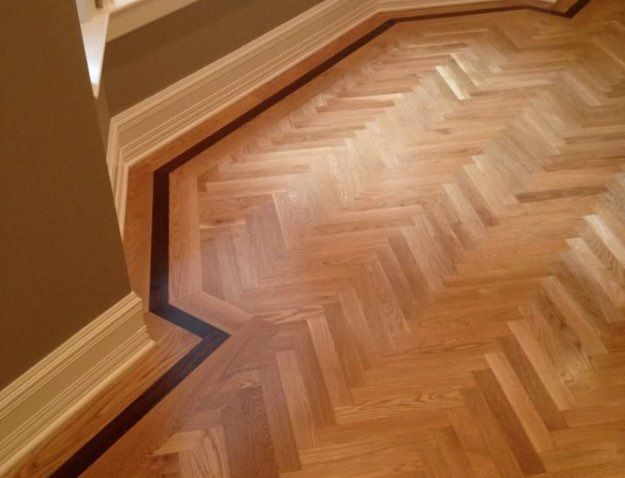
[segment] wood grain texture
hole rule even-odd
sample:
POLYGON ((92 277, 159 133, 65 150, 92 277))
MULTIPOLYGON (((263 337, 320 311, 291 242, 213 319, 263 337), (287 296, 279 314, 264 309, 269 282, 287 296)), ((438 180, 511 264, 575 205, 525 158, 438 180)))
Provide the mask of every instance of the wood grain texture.
MULTIPOLYGON (((196 404, 184 423, 208 414, 215 420, 197 430, 179 422, 167 439, 202 437, 221 429, 224 437, 211 456, 223 476, 572 476, 591 472, 597 476, 617 476, 625 470, 620 438, 608 432, 597 446, 594 430, 617 426, 625 415, 622 390, 624 229, 622 156, 624 52, 620 46, 625 9, 615 1, 599 0, 571 21, 520 11, 398 24, 222 141, 181 165, 170 177, 170 298, 203 321, 234 332, 257 319, 276 328, 268 340, 249 340, 251 354, 202 393, 203 403, 182 385, 177 392, 196 404)), ((135 477, 171 469, 156 453, 126 468, 135 477)), ((119 443, 84 475, 106 476, 125 450, 119 443)), ((184 468, 189 452, 174 454, 178 476, 204 476, 199 457, 194 469, 184 468)))
MULTIPOLYGON (((234 335, 82 475, 97 477, 117 476, 457 477, 619 477, 625 474, 623 447, 624 400, 625 188, 623 137, 625 130, 625 5, 616 0, 595 0, 571 20, 524 10, 400 23, 210 148, 199 152, 169 175, 169 294, 176 307, 210 326, 223 327, 234 335)), ((175 144, 158 162, 185 147, 175 144)))

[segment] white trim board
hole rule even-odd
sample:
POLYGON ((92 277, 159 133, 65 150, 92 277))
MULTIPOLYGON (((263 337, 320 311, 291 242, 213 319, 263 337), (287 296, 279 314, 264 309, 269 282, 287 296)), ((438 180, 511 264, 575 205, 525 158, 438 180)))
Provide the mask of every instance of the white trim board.
POLYGON ((83 407, 89 403, 124 371, 156 345, 150 338, 143 320, 142 300, 135 293, 131 293, 82 329, 63 344, 0 392, 0 477, 4 474, 45 439, 51 436, 70 418, 83 407))
POLYGON ((106 43, 194 3, 199 0, 105 0, 103 8, 95 9, 93 0, 77 0, 78 11, 81 22, 82 37, 94 96, 98 98, 106 43))
POLYGON ((110 13, 110 26, 107 33, 106 40, 110 41, 148 24, 187 6, 199 0, 115 0, 111 2, 110 13))
MULTIPOLYGON (((435 7, 476 3, 483 3, 485 0, 325 0, 316 6, 240 48, 117 115, 111 119, 107 149, 107 164, 112 184, 120 229, 123 235, 125 217, 128 176, 131 167, 170 142, 196 127, 208 119, 269 82, 376 14, 435 7)), ((487 0, 494 4, 501 3, 506 0, 487 0)), ((540 0, 551 5, 557 0, 540 0)))

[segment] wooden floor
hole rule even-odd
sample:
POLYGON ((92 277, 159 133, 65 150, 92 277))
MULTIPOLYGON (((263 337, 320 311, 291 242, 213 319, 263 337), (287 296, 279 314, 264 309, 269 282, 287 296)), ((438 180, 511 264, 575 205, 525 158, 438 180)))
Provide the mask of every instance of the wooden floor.
MULTIPOLYGON (((170 183, 170 303, 233 335, 82 475, 88 477, 166 477, 405 478, 625 477, 625 1, 594 0, 572 21, 527 10, 400 23, 215 146, 202 153, 172 173, 170 183)), ((135 215, 126 237, 131 269, 145 273, 149 251, 138 241, 150 211, 135 215)), ((150 195, 147 166, 131 184, 131 203, 150 195)), ((163 334, 165 347, 187 351, 197 341, 163 334)))

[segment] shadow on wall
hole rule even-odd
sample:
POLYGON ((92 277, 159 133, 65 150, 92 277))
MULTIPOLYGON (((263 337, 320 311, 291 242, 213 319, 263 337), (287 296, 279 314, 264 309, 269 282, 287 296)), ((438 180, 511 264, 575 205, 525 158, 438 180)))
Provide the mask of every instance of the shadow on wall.
POLYGON ((0 82, 0 228, 0 331, 0 390, 130 292, 124 257, 98 127, 74 0, 41 0, 34 2, 19 0, 1 0, 0 5, 0 42, 2 46, 0 82))
POLYGON ((321 2, 323 0, 201 0, 196 3, 110 42, 107 46, 102 83, 103 94, 100 103, 101 121, 122 111, 231 52, 321 2))

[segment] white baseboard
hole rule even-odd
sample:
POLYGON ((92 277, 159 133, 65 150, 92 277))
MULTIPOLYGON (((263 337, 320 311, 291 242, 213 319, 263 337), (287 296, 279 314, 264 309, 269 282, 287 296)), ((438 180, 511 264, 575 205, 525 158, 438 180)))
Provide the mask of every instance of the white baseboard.
POLYGON ((153 347, 154 343, 150 338, 143 320, 142 300, 135 294, 131 293, 89 324, 0 392, 0 476, 4 475, 7 471, 45 439, 50 436, 74 414, 93 399, 118 376, 153 347))
MULTIPOLYGON (((130 167, 171 141, 179 137, 299 63, 339 37, 376 14, 442 6, 478 3, 486 0, 326 0, 316 6, 246 45, 134 106, 115 116, 111 120, 107 153, 107 163, 114 193, 120 228, 123 232, 125 217, 128 174, 130 167)), ((495 4, 506 0, 487 0, 495 4)), ((552 5, 555 0, 541 0, 552 5)))

